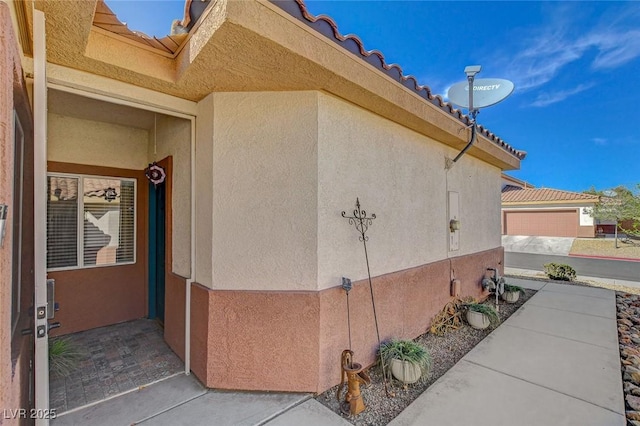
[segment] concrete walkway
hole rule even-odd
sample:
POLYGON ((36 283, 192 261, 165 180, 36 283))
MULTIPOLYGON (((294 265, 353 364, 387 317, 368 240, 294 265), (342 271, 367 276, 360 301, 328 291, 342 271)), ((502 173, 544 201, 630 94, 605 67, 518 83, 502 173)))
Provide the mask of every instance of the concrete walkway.
POLYGON ((610 290, 514 279, 508 279, 512 283, 540 290, 530 300, 435 383, 396 418, 392 425, 508 425, 626 425, 616 326, 615 293, 610 290))
MULTIPOLYGON (((547 425, 564 425, 625 426, 625 420, 616 323, 615 293, 609 290, 510 278, 509 283, 540 290, 503 324, 479 344, 390 423, 394 425, 472 425, 476 426, 547 425)), ((67 425, 201 425, 336 426, 349 426, 348 422, 306 394, 227 392, 204 389, 193 376, 180 375, 131 393, 62 416, 52 422, 54 426, 67 425)))

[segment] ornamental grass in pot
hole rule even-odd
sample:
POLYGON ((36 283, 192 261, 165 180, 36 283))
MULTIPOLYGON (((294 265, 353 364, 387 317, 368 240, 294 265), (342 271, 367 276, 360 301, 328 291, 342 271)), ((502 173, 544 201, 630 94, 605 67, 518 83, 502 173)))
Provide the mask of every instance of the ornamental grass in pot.
POLYGON ((495 308, 490 305, 482 303, 469 303, 465 306, 467 307, 466 319, 470 326, 476 329, 485 329, 490 326, 495 327, 499 324, 500 320, 499 316, 495 308))
POLYGON ((508 303, 514 303, 519 300, 520 294, 525 295, 525 290, 521 287, 516 285, 504 284, 504 291, 502 295, 501 294, 502 299, 508 303))
POLYGON ((412 340, 403 340, 393 339, 380 345, 380 356, 383 363, 385 372, 389 377, 392 375, 398 380, 405 384, 415 383, 420 380, 424 380, 428 375, 432 364, 432 360, 428 349, 424 346, 412 340))

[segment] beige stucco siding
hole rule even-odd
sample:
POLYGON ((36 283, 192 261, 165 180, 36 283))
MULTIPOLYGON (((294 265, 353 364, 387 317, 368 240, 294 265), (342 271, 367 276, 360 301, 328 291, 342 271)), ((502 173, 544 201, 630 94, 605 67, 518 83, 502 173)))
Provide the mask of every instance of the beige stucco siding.
POLYGON ((213 288, 213 271, 212 267, 213 257, 213 173, 212 165, 213 161, 213 111, 214 95, 211 94, 197 104, 195 163, 196 170, 195 177, 195 191, 197 195, 195 220, 196 234, 196 273, 194 278, 201 284, 207 287, 213 288))
POLYGON ((279 290, 319 290, 339 285, 342 275, 357 280, 367 277, 363 249, 355 229, 340 214, 344 210, 351 215, 357 196, 366 212, 378 215, 368 231, 371 272, 375 276, 420 266, 451 257, 461 256, 500 247, 500 169, 466 155, 448 173, 445 169, 445 156, 452 158, 457 152, 440 143, 340 99, 321 92, 262 92, 258 93, 215 93, 200 102, 197 123, 197 193, 202 195, 198 198, 197 224, 198 282, 213 289, 279 290), (461 229, 459 250, 448 250, 447 191, 459 192, 461 229))
POLYGON ((51 161, 138 170, 144 169, 147 165, 147 147, 149 139, 149 132, 145 130, 113 124, 82 119, 50 113, 48 113, 48 160, 51 161))
MULTIPOLYGON (((474 157, 464 155, 450 170, 448 176, 448 186, 450 191, 457 191, 460 195, 460 218, 461 222, 460 237, 460 250, 450 253, 450 257, 466 255, 502 246, 501 245, 501 194, 500 187, 501 173, 500 169, 474 157)), ((457 151, 449 150, 449 157, 453 158, 457 155, 457 151)), ((447 229, 448 223, 444 223, 447 229)))
POLYGON ((189 120, 163 115, 157 115, 155 125, 157 137, 153 137, 153 131, 149 132, 148 155, 148 162, 159 160, 169 156, 173 157, 172 190, 172 259, 172 272, 184 277, 190 277, 190 210, 191 206, 190 195, 190 166, 191 124, 189 120))
POLYGON ((341 275, 360 280, 366 277, 363 248, 356 231, 340 214, 343 209, 351 216, 357 196, 368 214, 375 213, 377 217, 369 228, 368 251, 372 275, 380 275, 425 264, 446 258, 468 254, 500 246, 500 170, 472 157, 463 157, 445 177, 445 154, 454 157, 456 152, 437 142, 365 110, 322 92, 319 96, 319 125, 318 174, 319 178, 318 247, 318 287, 321 289, 339 285, 341 275), (448 253, 448 220, 446 202, 447 186, 450 191, 459 191, 462 228, 460 232, 460 250, 448 253))
POLYGON ((318 252, 319 288, 326 288, 339 285, 341 275, 357 280, 367 277, 363 246, 355 229, 340 215, 343 210, 352 215, 357 196, 368 215, 375 213, 377 217, 368 230, 368 251, 372 275, 379 275, 435 261, 446 257, 446 237, 441 225, 445 212, 443 208, 445 199, 444 160, 444 147, 405 128, 336 98, 321 93, 319 97, 319 175, 318 252))
POLYGON ((312 290, 316 288, 317 248, 317 140, 318 130, 317 107, 317 92, 263 92, 259 93, 218 93, 214 95, 213 119, 213 250, 213 288, 221 289, 312 290))

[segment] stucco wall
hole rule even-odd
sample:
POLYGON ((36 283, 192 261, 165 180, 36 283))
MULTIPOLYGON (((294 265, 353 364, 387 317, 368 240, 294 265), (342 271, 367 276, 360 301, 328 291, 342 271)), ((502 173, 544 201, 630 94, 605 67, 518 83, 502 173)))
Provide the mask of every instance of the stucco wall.
POLYGON ((342 275, 357 280, 367 277, 362 244, 358 239, 359 235, 340 214, 343 209, 351 216, 357 196, 368 215, 375 213, 377 217, 368 229, 368 251, 372 275, 380 275, 426 264, 450 257, 454 257, 500 247, 500 169, 466 155, 447 173, 444 168, 446 155, 452 158, 456 152, 435 141, 353 105, 331 96, 319 93, 319 124, 318 173, 319 178, 318 247, 318 287, 322 289, 338 285, 342 275), (448 239, 447 190, 459 192, 461 229, 459 251, 448 252, 448 239))
POLYGON ((213 289, 315 290, 316 286, 317 250, 317 137, 318 133, 317 96, 315 92, 215 93, 213 99, 213 160, 212 165, 213 219, 213 289))
POLYGON ((196 224, 196 272, 195 277, 200 284, 207 287, 213 287, 213 271, 212 267, 213 255, 213 214, 212 210, 213 202, 213 171, 211 165, 213 161, 213 126, 214 122, 213 109, 213 93, 198 103, 197 108, 196 133, 196 156, 195 160, 196 172, 195 181, 196 191, 198 195, 195 218, 196 224))
MULTIPOLYGON (((23 336, 19 331, 29 327, 28 307, 33 299, 33 146, 33 135, 32 118, 16 39, 11 21, 9 6, 5 2, 0 2, 0 189, 0 204, 9 205, 5 226, 5 237, 0 250, 0 382, 3 386, 0 390, 0 408, 7 410, 28 409, 30 382, 29 365, 33 357, 33 345, 31 336, 23 336), (23 171, 23 178, 16 174, 15 161, 15 142, 13 122, 14 108, 18 115, 24 132, 23 171), (11 318, 12 312, 12 276, 19 273, 15 266, 20 268, 20 305, 19 316, 14 330, 11 318), (21 181, 22 190, 22 206, 17 208, 18 194, 14 193, 15 183, 21 181), (21 246, 18 250, 19 234, 14 227, 21 219, 22 225, 22 237, 21 246), (18 265, 12 262, 17 258, 21 259, 18 265)), ((26 423, 5 413, 0 420, 0 424, 7 425, 26 423)))
POLYGON ((272 92, 266 93, 215 93, 200 102, 197 126, 197 192, 203 196, 198 199, 198 282, 213 289, 276 290, 319 290, 339 285, 342 275, 357 280, 367 277, 363 249, 355 229, 340 215, 343 210, 351 214, 358 196, 365 211, 378 215, 368 231, 371 272, 375 276, 500 247, 500 169, 466 155, 449 172, 445 170, 445 156, 454 157, 457 151, 345 101, 321 92, 272 92), (461 229, 459 250, 448 251, 447 191, 459 192, 461 229))
POLYGON ((107 123, 81 119, 49 113, 48 118, 48 160, 51 161, 138 170, 144 169, 147 165, 147 147, 149 139, 148 131, 140 129, 107 123))
MULTIPOLYGON (((0 194, 0 203, 13 207, 13 169, 14 149, 12 119, 13 115, 13 86, 16 49, 11 25, 0 27, 0 186, 2 190, 0 194)), ((11 341, 12 336, 11 323, 13 233, 12 228, 14 218, 10 210, 6 221, 7 229, 3 244, 0 248, 0 382, 7 385, 0 393, 0 407, 11 407, 14 402, 12 392, 18 391, 12 376, 11 341)), ((10 23, 10 18, 8 5, 0 3, 0 22, 5 25, 10 23)))
POLYGON ((191 216, 190 185, 190 164, 191 124, 189 120, 163 115, 156 115, 156 136, 154 139, 154 131, 149 132, 148 151, 148 163, 170 156, 173 158, 172 189, 172 256, 172 271, 183 277, 190 277, 190 222, 191 216))

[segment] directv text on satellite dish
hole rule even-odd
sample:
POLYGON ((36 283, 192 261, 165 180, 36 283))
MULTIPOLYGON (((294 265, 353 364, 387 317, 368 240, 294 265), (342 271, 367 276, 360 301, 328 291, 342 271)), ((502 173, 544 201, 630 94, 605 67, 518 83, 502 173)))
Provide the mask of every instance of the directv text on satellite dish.
MULTIPOLYGON (((490 79, 477 79, 474 81, 473 88, 474 97, 473 102, 473 108, 475 109, 487 107, 495 104, 503 100, 513 92, 514 88, 514 84, 510 80, 489 78, 490 79)), ((447 94, 449 101, 461 107, 465 108, 469 108, 469 85, 468 81, 463 81, 455 84, 449 89, 447 94)))
MULTIPOLYGON (((501 85, 499 84, 493 84, 495 85, 476 86, 474 84, 473 90, 476 91, 480 91, 495 90, 499 89, 501 85)), ((466 86, 465 89, 468 93, 468 86, 466 86)))

